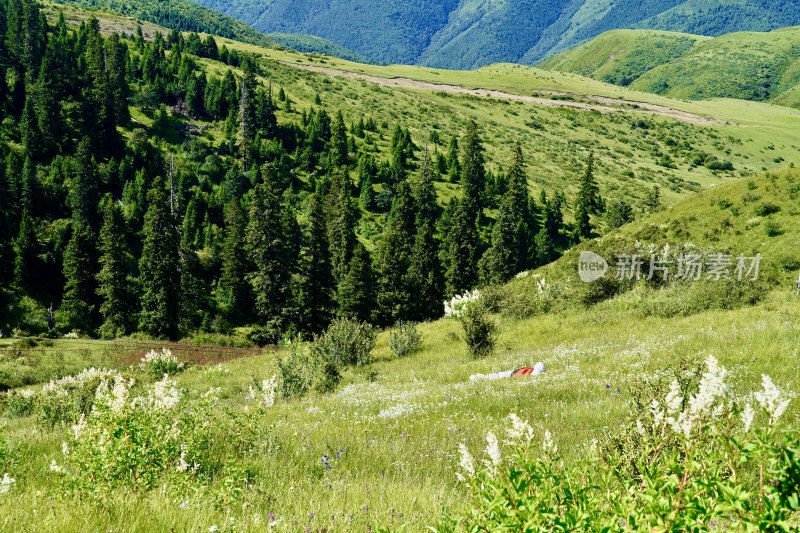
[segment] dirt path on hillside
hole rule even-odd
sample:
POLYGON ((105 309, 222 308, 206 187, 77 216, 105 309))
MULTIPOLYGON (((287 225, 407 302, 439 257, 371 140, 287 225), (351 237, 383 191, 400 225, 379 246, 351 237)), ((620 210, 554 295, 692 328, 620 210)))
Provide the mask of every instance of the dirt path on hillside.
MULTIPOLYGON (((636 112, 666 117, 687 123, 705 125, 720 125, 725 123, 710 118, 654 104, 597 96, 585 96, 590 102, 583 102, 522 95, 487 89, 472 89, 455 85, 428 82, 400 77, 389 78, 332 68, 313 65, 304 65, 288 62, 281 62, 283 65, 322 74, 362 80, 379 85, 398 88, 426 90, 518 101, 547 107, 568 108, 595 111, 603 113, 626 112, 636 112)), ((570 96, 564 93, 560 96, 570 96)))

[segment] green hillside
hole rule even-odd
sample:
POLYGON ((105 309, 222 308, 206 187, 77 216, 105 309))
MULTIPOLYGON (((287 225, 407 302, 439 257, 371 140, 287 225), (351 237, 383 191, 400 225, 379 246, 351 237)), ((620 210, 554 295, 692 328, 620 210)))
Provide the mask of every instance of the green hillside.
POLYGON ((800 79, 800 28, 787 28, 766 33, 734 33, 710 39, 691 35, 655 32, 648 30, 630 30, 609 32, 573 49, 544 61, 539 66, 546 69, 576 73, 600 80, 679 99, 706 99, 722 97, 773 102, 781 105, 798 106, 797 86, 800 79))

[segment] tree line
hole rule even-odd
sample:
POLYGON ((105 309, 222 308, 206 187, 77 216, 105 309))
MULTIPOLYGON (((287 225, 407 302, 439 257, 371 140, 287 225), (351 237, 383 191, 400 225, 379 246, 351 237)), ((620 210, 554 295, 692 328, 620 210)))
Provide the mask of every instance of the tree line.
POLYGON ((75 331, 112 338, 139 332, 155 338, 176 338, 197 331, 227 332, 238 326, 252 325, 254 340, 273 343, 286 334, 315 335, 337 316, 388 325, 400 320, 429 320, 441 316, 443 299, 481 285, 505 282, 521 271, 553 261, 565 247, 592 234, 591 215, 607 211, 594 178, 591 157, 574 203, 575 225, 563 221, 567 199, 563 192, 531 198, 522 150, 517 146, 508 172, 489 173, 479 125, 473 122, 441 152, 436 131, 419 147, 401 124, 392 130, 385 159, 373 147, 390 126, 365 116, 347 125, 341 112, 328 113, 319 95, 311 108, 294 111, 290 95, 266 82, 270 75, 254 57, 215 47, 215 40, 175 31, 147 42, 140 33, 103 36, 96 20, 69 28, 62 16, 50 27, 37 4, 29 0, 1 0, 0 5, 0 63, 6 83, 0 82, 0 105, 3 111, 0 187, 0 324, 34 333, 75 331), (446 202, 440 201, 436 182, 459 182, 461 194, 446 202), (197 57, 220 61, 228 67, 207 73, 197 57), (191 130, 200 125, 222 132, 219 140, 191 130), (369 219, 382 231, 367 236, 362 228, 369 219), (278 109, 288 118, 278 121, 278 109))

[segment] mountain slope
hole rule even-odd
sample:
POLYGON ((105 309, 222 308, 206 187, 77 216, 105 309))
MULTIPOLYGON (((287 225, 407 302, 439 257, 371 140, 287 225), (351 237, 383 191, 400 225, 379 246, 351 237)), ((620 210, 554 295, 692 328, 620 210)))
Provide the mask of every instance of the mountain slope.
POLYGON ((657 32, 649 30, 631 30, 608 32, 574 49, 545 60, 539 65, 545 69, 576 73, 604 81, 676 98, 701 99, 723 97, 772 102, 792 106, 800 104, 797 85, 800 81, 800 28, 788 28, 765 33, 753 32, 730 34, 711 39, 686 34, 657 32))
POLYGON ((386 63, 410 63, 447 68, 473 68, 496 62, 515 62, 534 64, 544 58, 567 49, 609 30, 623 28, 649 28, 680 31, 714 36, 734 31, 765 31, 800 23, 800 5, 786 0, 771 2, 764 0, 553 0, 446 0, 434 3, 394 0, 379 3, 356 0, 192 0, 243 21, 264 32, 308 33, 321 36, 375 61, 386 63))

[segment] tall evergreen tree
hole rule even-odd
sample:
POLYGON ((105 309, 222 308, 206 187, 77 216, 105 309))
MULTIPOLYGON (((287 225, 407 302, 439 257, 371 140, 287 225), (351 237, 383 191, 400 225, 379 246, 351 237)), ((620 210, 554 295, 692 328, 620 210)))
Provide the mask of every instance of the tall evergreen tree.
POLYGON ((72 227, 72 235, 64 253, 63 272, 65 284, 61 308, 65 330, 78 330, 88 334, 93 331, 92 317, 95 310, 96 294, 94 236, 87 224, 74 220, 72 227))
POLYGON ((148 208, 145 217, 143 232, 143 246, 139 263, 141 294, 140 330, 153 337, 175 339, 178 335, 178 324, 180 304, 179 239, 175 219, 171 212, 169 197, 162 177, 156 177, 148 194, 148 208))
POLYGON ((224 239, 221 252, 222 258, 221 273, 216 292, 217 302, 225 319, 233 326, 242 325, 251 315, 252 299, 246 277, 248 265, 245 247, 245 218, 238 198, 232 198, 226 206, 224 214, 225 222, 224 239))
POLYGON ((486 174, 483 148, 477 125, 473 120, 467 124, 466 132, 461 147, 461 183, 463 194, 462 204, 472 219, 478 222, 484 205, 484 193, 486 186, 486 174))
POLYGON ((493 284, 504 283, 528 266, 528 256, 531 245, 531 234, 527 178, 524 172, 524 163, 520 145, 516 146, 513 165, 509 177, 509 186, 503 198, 493 230, 491 246, 482 258, 480 267, 482 280, 486 283, 493 284))
POLYGON ((335 282, 339 283, 347 270, 356 241, 355 226, 356 215, 351 196, 351 186, 350 179, 346 171, 341 170, 334 173, 326 197, 325 206, 327 222, 327 228, 332 270, 335 282))
POLYGON ((436 227, 439 209, 436 199, 436 193, 433 183, 433 171, 426 151, 423 161, 421 176, 415 191, 417 208, 416 229, 409 270, 409 282, 413 292, 411 319, 421 321, 436 318, 441 314, 444 285, 444 278, 439 257, 440 244, 436 236, 436 227))
POLYGON ((575 203, 575 236, 576 240, 582 240, 590 237, 593 229, 590 220, 590 215, 595 214, 599 214, 604 209, 604 205, 599 193, 599 189, 593 174, 593 154, 590 154, 586 171, 581 181, 581 185, 575 203))
POLYGON ((446 279, 446 296, 452 296, 472 289, 478 282, 478 271, 477 267, 480 253, 480 241, 474 217, 474 209, 468 202, 456 200, 452 202, 458 202, 452 209, 452 217, 449 223, 446 254, 448 267, 445 275, 446 279))
POLYGON ((361 321, 372 321, 376 303, 376 281, 370 254, 361 242, 357 241, 354 248, 353 255, 346 272, 338 284, 337 291, 337 300, 339 308, 338 314, 343 317, 361 321))
POLYGON ((284 326, 289 301, 291 276, 296 266, 296 252, 292 238, 297 232, 295 216, 286 204, 276 183, 275 177, 266 172, 266 168, 261 182, 253 189, 249 220, 246 232, 246 241, 249 258, 255 270, 248 275, 253 291, 255 309, 262 323, 270 323, 284 326))
POLYGON ((414 243, 416 211, 410 185, 406 180, 398 184, 396 194, 387 220, 378 252, 376 269, 379 281, 377 296, 377 303, 381 321, 386 324, 409 319, 412 314, 412 299, 417 297, 410 283, 409 272, 414 243))
POLYGON ((349 158, 349 153, 347 131, 341 111, 338 111, 332 127, 331 148, 331 155, 332 163, 336 166, 344 166, 348 164, 349 158))
POLYGON ((334 314, 334 306, 335 286, 330 261, 330 254, 323 202, 315 192, 309 199, 309 210, 308 225, 305 238, 305 244, 301 252, 300 267, 301 277, 298 293, 298 315, 299 325, 303 331, 313 334, 321 333, 328 325, 334 314))
POLYGON ((117 338, 128 334, 131 330, 133 320, 134 298, 132 287, 129 278, 131 260, 127 247, 123 215, 120 206, 109 198, 104 201, 103 220, 99 238, 99 258, 100 270, 97 276, 97 294, 101 297, 100 311, 103 321, 99 329, 100 334, 105 338, 117 338))

